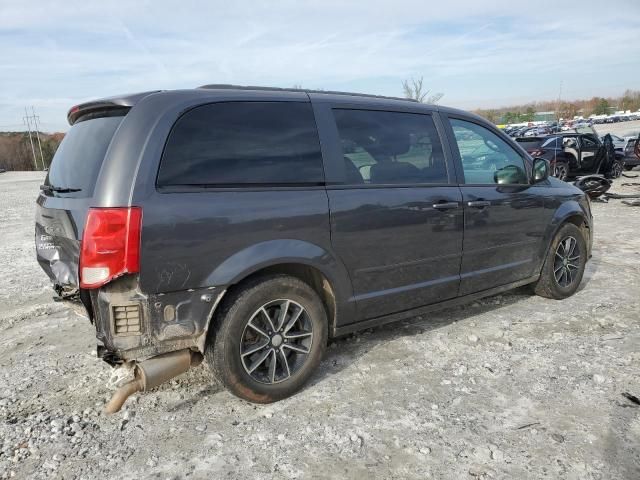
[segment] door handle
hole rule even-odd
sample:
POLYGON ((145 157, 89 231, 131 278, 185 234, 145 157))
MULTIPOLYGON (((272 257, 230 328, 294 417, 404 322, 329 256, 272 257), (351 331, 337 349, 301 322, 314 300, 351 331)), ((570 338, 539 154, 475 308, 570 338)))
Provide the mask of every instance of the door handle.
POLYGON ((460 203, 456 202, 441 202, 443 203, 439 203, 433 204, 433 208, 439 210, 444 210, 458 208, 460 203))
POLYGON ((466 204, 470 207, 478 208, 482 208, 487 207, 491 205, 490 201, 479 200, 481 201, 470 201, 466 204))

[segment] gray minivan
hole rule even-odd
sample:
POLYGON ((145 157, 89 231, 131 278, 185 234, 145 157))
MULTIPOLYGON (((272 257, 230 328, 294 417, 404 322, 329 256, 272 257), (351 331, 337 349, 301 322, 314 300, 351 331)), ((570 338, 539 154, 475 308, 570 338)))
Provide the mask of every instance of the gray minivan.
POLYGON ((155 91, 94 101, 73 107, 67 116, 71 127, 57 152, 37 200, 36 227, 37 258, 61 298, 81 301, 96 329, 99 356, 112 365, 134 366, 135 377, 117 391, 106 410, 117 411, 132 392, 151 389, 205 359, 213 373, 233 394, 253 402, 269 403, 291 395, 301 388, 321 360, 327 339, 529 284, 542 296, 560 300, 576 292, 592 249, 592 219, 588 197, 576 187, 550 177, 547 161, 533 158, 492 124, 467 112, 400 99, 334 92, 212 85, 190 90, 155 91))

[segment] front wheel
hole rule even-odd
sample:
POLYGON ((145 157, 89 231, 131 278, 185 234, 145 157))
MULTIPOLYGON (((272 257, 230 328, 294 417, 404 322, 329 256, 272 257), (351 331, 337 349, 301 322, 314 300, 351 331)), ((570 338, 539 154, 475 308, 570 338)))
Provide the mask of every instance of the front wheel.
POLYGON ((552 241, 538 281, 534 286, 535 293, 546 298, 557 299, 564 299, 575 293, 582 279, 587 259, 587 251, 586 242, 580 229, 575 224, 565 224, 560 229, 552 241))
POLYGON ((620 177, 622 173, 623 169, 623 165, 618 161, 616 161, 612 167, 611 176, 611 177, 615 179, 620 177))
POLYGON ((213 337, 209 339, 205 356, 214 376, 234 395, 254 403, 271 403, 290 396, 299 391, 318 365, 326 347, 328 331, 326 311, 318 295, 309 285, 294 277, 283 275, 276 275, 252 280, 231 293, 216 316, 213 337))

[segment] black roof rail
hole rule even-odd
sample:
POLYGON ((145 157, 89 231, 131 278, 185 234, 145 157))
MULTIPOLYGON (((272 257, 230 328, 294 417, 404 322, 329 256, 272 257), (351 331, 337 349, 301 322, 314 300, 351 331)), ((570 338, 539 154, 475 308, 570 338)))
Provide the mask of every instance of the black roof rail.
POLYGON ((249 90, 284 92, 294 92, 313 93, 339 95, 363 97, 369 98, 408 101, 417 103, 417 100, 405 98, 388 96, 358 93, 337 91, 289 88, 271 87, 255 86, 245 86, 229 84, 207 84, 196 88, 205 89, 222 89, 249 90))

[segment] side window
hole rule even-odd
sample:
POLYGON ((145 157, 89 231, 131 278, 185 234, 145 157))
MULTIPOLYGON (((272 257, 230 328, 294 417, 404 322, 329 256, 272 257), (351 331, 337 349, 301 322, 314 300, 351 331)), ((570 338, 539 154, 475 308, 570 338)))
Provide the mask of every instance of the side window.
POLYGON ((580 139, 582 148, 596 148, 599 146, 598 145, 595 140, 592 139, 586 136, 580 137, 580 139))
POLYGON ((527 184, 528 180, 524 160, 517 151, 501 138, 490 130, 478 124, 457 119, 450 119, 451 126, 452 126, 463 167, 466 184, 527 184))
POLYGON ((166 143, 157 179, 158 186, 194 185, 214 186, 289 185, 321 185, 324 180, 319 140, 311 105, 307 103, 289 102, 227 102, 200 106, 189 111, 177 120, 166 143))
POLYGON ((570 149, 575 150, 577 147, 577 137, 563 137, 562 144, 563 142, 563 148, 566 149, 570 149))
POLYGON ((541 145, 541 148, 546 148, 553 149, 560 148, 558 144, 559 137, 553 137, 548 139, 541 145))
POLYGON ((370 184, 374 185, 393 184, 428 184, 449 183, 444 156, 435 125, 431 115, 407 113, 362 110, 334 109, 334 114, 343 151, 347 184, 370 184))

